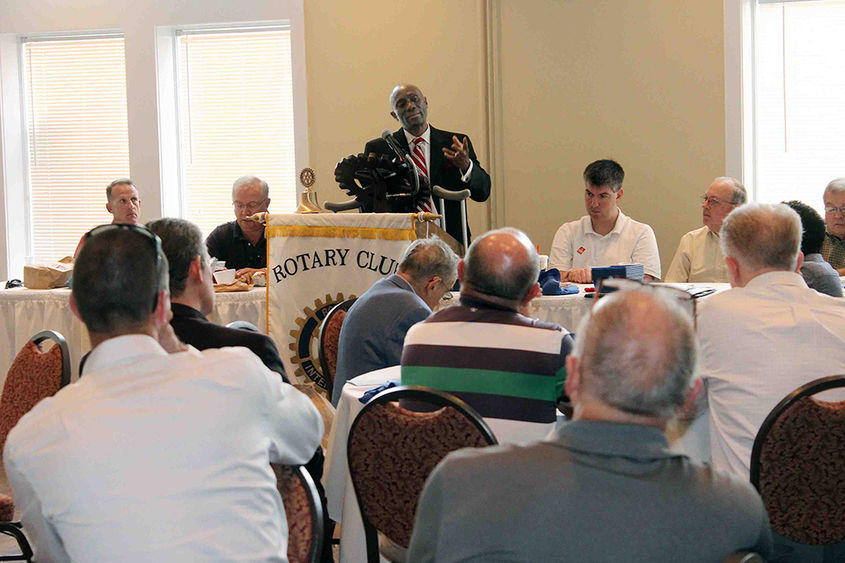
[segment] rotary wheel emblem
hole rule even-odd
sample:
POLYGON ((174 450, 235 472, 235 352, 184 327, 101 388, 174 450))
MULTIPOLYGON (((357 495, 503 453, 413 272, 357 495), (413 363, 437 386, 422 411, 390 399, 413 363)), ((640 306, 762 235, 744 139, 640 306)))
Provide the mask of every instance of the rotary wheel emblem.
POLYGON ((319 330, 325 317, 334 306, 347 299, 341 292, 334 297, 329 294, 325 294, 325 300, 315 299, 313 308, 307 306, 303 310, 304 316, 298 317, 295 322, 299 328, 290 331, 290 335, 293 340, 289 345, 291 352, 290 360, 295 366, 295 379, 302 381, 312 381, 319 387, 330 392, 328 379, 323 375, 319 360, 318 350, 319 342, 319 330))

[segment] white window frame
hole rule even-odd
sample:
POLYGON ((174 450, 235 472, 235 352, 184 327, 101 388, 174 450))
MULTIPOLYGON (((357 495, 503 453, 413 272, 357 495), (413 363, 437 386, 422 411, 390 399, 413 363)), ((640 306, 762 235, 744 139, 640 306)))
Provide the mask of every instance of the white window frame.
POLYGON ((0 86, 2 109, 2 120, 0 124, 2 169, 4 179, 0 195, 4 201, 6 213, 0 213, 0 228, 5 234, 5 252, 0 258, 0 277, 10 278, 14 275, 21 275, 32 248, 29 148, 26 114, 26 82, 24 74, 24 42, 28 40, 46 41, 53 40, 110 37, 123 37, 123 31, 114 29, 103 29, 72 32, 52 32, 17 34, 11 33, 0 34, 0 86), (23 210, 20 214, 9 210, 23 210))
MULTIPOLYGON (((304 32, 300 27, 303 21, 292 19, 251 22, 232 22, 204 25, 182 26, 157 26, 155 40, 157 68, 157 83, 159 134, 159 152, 162 194, 162 216, 184 217, 185 208, 182 170, 180 166, 181 151, 180 147, 178 103, 178 51, 177 36, 180 31, 211 32, 234 28, 259 30, 263 28, 285 26, 291 31, 291 63, 293 87, 295 170, 297 175, 302 168, 309 166, 307 104, 304 32)), ((297 200, 303 188, 295 178, 297 200)))

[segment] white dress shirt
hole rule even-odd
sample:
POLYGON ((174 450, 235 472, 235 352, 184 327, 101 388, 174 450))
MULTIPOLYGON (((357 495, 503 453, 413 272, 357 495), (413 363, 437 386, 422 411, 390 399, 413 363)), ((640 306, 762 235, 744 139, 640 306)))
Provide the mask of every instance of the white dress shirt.
POLYGON ((644 265, 645 274, 650 275, 657 279, 661 277, 660 261, 657 243, 653 230, 650 226, 636 221, 623 214, 620 209, 614 228, 607 235, 600 235, 593 230, 590 216, 585 216, 576 221, 566 223, 559 228, 553 240, 549 261, 549 268, 557 268, 562 271, 577 268, 604 267, 619 264, 629 264, 640 263, 644 265))
POLYGON ((27 532, 36 544, 38 561, 282 561, 286 560, 287 530, 285 514, 269 461, 299 465, 311 459, 324 432, 321 418, 310 400, 265 367, 253 353, 243 347, 167 354, 154 339, 144 335, 127 335, 106 340, 92 351, 83 378, 35 406, 9 434, 4 458, 9 480, 27 532))
POLYGON ((704 282, 721 283, 729 282, 728 271, 720 245, 719 235, 705 226, 689 232, 682 236, 675 254, 663 281, 670 283, 700 283, 704 282))
POLYGON ((745 479, 749 478, 751 451, 756 434, 769 412, 788 394, 800 386, 815 379, 845 372, 845 300, 822 294, 808 288, 801 276, 793 272, 777 271, 756 276, 743 288, 734 288, 715 295, 702 302, 698 313, 697 326, 700 348, 700 373, 706 387, 709 410, 712 465, 715 469, 728 472, 745 479))

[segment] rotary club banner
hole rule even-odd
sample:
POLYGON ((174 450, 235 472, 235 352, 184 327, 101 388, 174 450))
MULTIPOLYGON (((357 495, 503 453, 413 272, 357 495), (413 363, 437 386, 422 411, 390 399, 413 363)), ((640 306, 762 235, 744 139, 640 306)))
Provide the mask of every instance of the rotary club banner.
POLYGON ((402 255, 411 242, 417 238, 414 214, 363 214, 359 213, 321 214, 268 214, 265 232, 268 244, 267 301, 268 333, 277 344, 289 378, 296 383, 312 383, 331 393, 328 381, 324 378, 318 357, 318 333, 323 320, 333 306, 347 299, 359 296, 378 280, 396 272, 402 255))

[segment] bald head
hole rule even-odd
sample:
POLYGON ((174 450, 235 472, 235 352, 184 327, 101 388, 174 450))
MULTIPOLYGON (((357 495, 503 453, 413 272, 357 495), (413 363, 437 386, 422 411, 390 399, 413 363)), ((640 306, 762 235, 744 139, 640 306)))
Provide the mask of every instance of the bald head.
POLYGON ((577 332, 574 355, 579 361, 581 377, 581 392, 606 405, 628 414, 669 419, 684 402, 689 392, 696 365, 696 345, 692 323, 688 315, 668 291, 645 288, 637 290, 622 291, 602 297, 590 315, 583 320, 577 332))
POLYGON ((398 84, 392 91, 390 97, 391 115, 401 123, 403 128, 414 136, 420 136, 427 128, 427 100, 418 87, 411 84, 398 84))
POLYGON ((797 213, 784 204, 750 203, 737 208, 730 213, 724 221, 720 235, 720 242, 724 255, 735 260, 746 275, 765 270, 775 270, 794 271, 797 265, 802 233, 801 221, 797 213))
POLYGON ((463 275, 461 279, 462 291, 465 287, 469 290, 485 295, 510 301, 519 302, 526 298, 532 288, 537 282, 540 269, 540 263, 535 247, 525 233, 512 227, 490 231, 474 240, 468 249, 464 261, 463 275))

